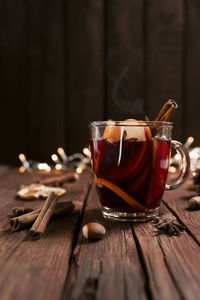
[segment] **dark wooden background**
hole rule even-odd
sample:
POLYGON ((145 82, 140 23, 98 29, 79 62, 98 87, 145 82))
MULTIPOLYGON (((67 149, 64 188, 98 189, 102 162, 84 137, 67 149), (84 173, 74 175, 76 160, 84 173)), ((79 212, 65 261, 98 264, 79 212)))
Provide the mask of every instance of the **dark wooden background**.
POLYGON ((200 125, 199 107, 200 99, 200 0, 194 0, 91 0, 0 0, 0 136, 1 142, 0 163, 18 164, 17 154, 23 152, 30 158, 46 162, 52 153, 56 151, 57 146, 63 146, 68 154, 77 151, 81 151, 83 146, 88 145, 88 121, 108 118, 121 119, 131 116, 142 119, 146 113, 152 120, 164 101, 169 98, 175 98, 181 107, 174 118, 174 138, 184 142, 189 135, 193 135, 199 145, 200 125))

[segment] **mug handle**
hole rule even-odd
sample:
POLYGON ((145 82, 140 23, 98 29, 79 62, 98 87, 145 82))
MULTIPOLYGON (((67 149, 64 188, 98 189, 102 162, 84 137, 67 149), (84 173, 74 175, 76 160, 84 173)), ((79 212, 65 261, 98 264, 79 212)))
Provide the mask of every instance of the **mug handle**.
POLYGON ((178 176, 174 179, 172 184, 166 184, 165 189, 168 190, 172 190, 177 188, 184 183, 187 178, 189 174, 190 168, 190 159, 189 154, 187 148, 181 143, 177 141, 173 140, 171 142, 171 146, 180 153, 181 157, 181 164, 182 164, 180 172, 178 176))

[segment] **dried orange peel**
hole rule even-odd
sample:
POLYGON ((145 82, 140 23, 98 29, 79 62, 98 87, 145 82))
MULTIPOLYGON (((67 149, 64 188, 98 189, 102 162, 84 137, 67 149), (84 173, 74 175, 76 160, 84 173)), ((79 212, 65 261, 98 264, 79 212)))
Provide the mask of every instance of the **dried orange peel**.
POLYGON ((140 210, 145 210, 145 207, 143 206, 128 194, 116 185, 109 181, 105 179, 101 178, 99 178, 95 177, 94 180, 95 183, 98 184, 102 185, 108 188, 120 197, 127 203, 132 207, 135 209, 140 210))

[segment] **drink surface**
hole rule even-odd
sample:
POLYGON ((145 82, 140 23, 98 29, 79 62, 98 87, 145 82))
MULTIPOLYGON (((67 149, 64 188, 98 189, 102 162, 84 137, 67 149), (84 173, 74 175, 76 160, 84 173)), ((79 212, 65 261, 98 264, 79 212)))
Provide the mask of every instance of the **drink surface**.
MULTIPOLYGON (((133 139, 118 141, 114 141, 110 139, 105 139, 93 142, 92 140, 90 144, 92 155, 94 177, 105 179, 114 184, 124 191, 142 205, 144 211, 155 208, 159 206, 165 187, 168 172, 170 148, 170 141, 163 140, 159 138, 155 137, 150 140, 142 141, 137 141, 133 139)), ((133 212, 141 210, 141 208, 129 204, 107 187, 102 185, 97 185, 97 189, 99 194, 101 204, 105 207, 116 210, 116 211, 133 212)))

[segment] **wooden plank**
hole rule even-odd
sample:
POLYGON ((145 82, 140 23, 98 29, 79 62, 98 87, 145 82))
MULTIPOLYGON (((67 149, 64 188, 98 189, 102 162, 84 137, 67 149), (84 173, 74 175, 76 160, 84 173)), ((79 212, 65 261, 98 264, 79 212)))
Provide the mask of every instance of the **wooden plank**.
MULTIPOLYGON (((170 237, 164 234, 156 236, 153 232, 154 228, 150 221, 149 223, 134 225, 134 231, 140 247, 140 251, 143 258, 148 276, 149 287, 151 291, 153 299, 193 299, 198 299, 200 290, 199 283, 199 263, 200 265, 199 247, 195 241, 184 231, 180 236, 174 236, 170 237)), ((167 209, 162 206, 162 213, 170 213, 167 209)), ((173 192, 173 197, 175 197, 175 192, 173 192)))
POLYGON ((183 0, 172 0, 166 1, 154 0, 149 3, 147 11, 147 92, 146 90, 148 113, 151 119, 154 119, 164 102, 170 98, 175 99, 179 105, 179 109, 173 119, 174 123, 174 138, 182 141, 184 136, 183 129, 183 125, 185 121, 183 112, 185 103, 183 102, 182 83, 183 42, 184 2, 183 0))
POLYGON ((176 195, 174 198, 174 193, 170 191, 165 192, 164 197, 164 202, 169 208, 173 210, 181 221, 188 229, 194 237, 199 243, 200 245, 200 233, 199 229, 200 213, 197 209, 197 211, 193 211, 187 210, 188 204, 189 199, 194 196, 196 196, 196 192, 190 191, 186 189, 187 185, 187 181, 184 185, 176 190, 176 195))
POLYGON ((0 208, 1 214, 0 219, 1 227, 4 228, 5 221, 7 220, 7 216, 12 213, 12 208, 18 206, 30 207, 30 205, 33 209, 38 207, 38 205, 42 205, 44 201, 31 201, 21 200, 16 197, 16 194, 21 185, 34 183, 38 181, 40 177, 45 175, 39 175, 35 173, 24 173, 22 174, 18 172, 18 169, 9 169, 4 176, 1 176, 0 185, 0 194, 1 192, 0 201, 0 208))
MULTIPOLYGON (((164 235, 156 236, 154 233, 155 229, 151 222, 141 224, 133 225, 134 239, 130 228, 130 224, 126 224, 109 221, 104 220, 100 214, 96 191, 93 189, 89 198, 83 220, 82 226, 86 223, 96 221, 104 225, 107 231, 105 238, 100 241, 92 243, 86 242, 80 233, 78 244, 75 249, 69 274, 68 274, 66 287, 62 299, 99 299, 138 299, 146 297, 146 290, 150 299, 197 299, 199 292, 199 247, 193 239, 185 232, 179 237, 175 236, 171 237, 164 235), (145 281, 143 271, 145 272, 145 281), (124 273, 126 277, 124 281, 124 273)), ((162 213, 170 213, 163 205, 162 207, 162 213)))
POLYGON ((0 184, 0 189, 5 189, 16 188, 16 191, 20 186, 22 184, 29 184, 29 183, 37 181, 38 178, 42 176, 35 173, 36 172, 30 173, 26 173, 28 172, 23 173, 19 173, 18 169, 16 168, 14 169, 12 168, 8 170, 5 175, 1 177, 0 184))
POLYGON ((65 34, 64 38, 66 39, 65 52, 67 55, 66 62, 67 96, 66 111, 67 133, 67 143, 66 148, 68 153, 76 152, 80 152, 84 146, 88 145, 89 141, 89 133, 88 125, 89 121, 98 120, 103 119, 104 95, 104 74, 103 70, 104 66, 103 36, 103 1, 94 1, 90 0, 84 1, 75 1, 71 0, 66 2, 65 13, 65 34))
POLYGON ((129 0, 125 2, 117 0, 115 1, 108 1, 107 6, 107 48, 106 67, 108 80, 107 81, 107 117, 116 120, 122 120, 129 117, 141 119, 144 118, 144 71, 143 73, 144 64, 143 29, 144 31, 143 20, 144 1, 133 0, 133 1, 129 0))
POLYGON ((27 129, 25 125, 27 120, 26 107, 26 55, 25 51, 26 47, 25 14, 25 8, 24 1, 20 0, 18 2, 10 0, 6 1, 1 1, 0 6, 0 34, 1 38, 0 41, 1 45, 0 50, 0 99, 1 107, 0 128, 1 126, 0 137, 3 151, 1 155, 1 163, 15 164, 16 160, 15 153, 17 153, 25 150, 27 145, 26 142, 27 129))
MULTIPOLYGON (((49 224, 44 235, 40 240, 34 241, 29 238, 26 230, 14 233, 6 232, 1 232, 0 237, 1 242, 0 259, 0 298, 3 299, 48 299, 59 299, 62 291, 68 268, 69 261, 73 244, 76 239, 77 231, 79 231, 80 214, 82 210, 84 201, 87 194, 90 175, 90 171, 84 171, 77 182, 64 185, 68 190, 68 194, 62 198, 68 199, 74 202, 76 209, 70 216, 54 220, 49 224)), ((11 189, 7 185, 7 191, 1 198, 1 203, 7 211, 17 204, 14 198, 16 188, 11 189)), ((22 205, 26 201, 17 202, 22 205)), ((39 205, 40 200, 33 203, 39 205)), ((1 221, 3 219, 1 214, 1 221)), ((20 177, 18 182, 20 183, 20 177)))
POLYGON ((41 161, 47 161, 47 156, 55 152, 58 146, 65 146, 65 108, 64 104, 65 100, 64 81, 64 62, 63 21, 62 0, 56 2, 51 0, 47 2, 38 0, 34 1, 30 0, 26 4, 27 12, 27 38, 28 76, 27 80, 28 100, 28 121, 27 125, 28 129, 28 151, 27 155, 33 159, 41 161))
POLYGON ((11 168, 7 165, 0 165, 0 176, 7 174, 5 173, 11 168))
POLYGON ((132 232, 130 224, 108 221, 103 218, 100 211, 100 206, 95 188, 93 185, 87 204, 83 219, 82 226, 89 222, 97 222, 103 224, 106 229, 106 235, 103 240, 96 242, 88 242, 84 240, 81 232, 75 250, 69 274, 68 273, 67 284, 62 299, 146 299, 145 280, 138 256, 136 246, 133 239, 132 232))
POLYGON ((186 137, 193 135, 195 139, 194 145, 199 146, 199 129, 200 123, 198 110, 199 104, 200 93, 199 76, 198 77, 200 67, 200 63, 198 58, 200 49, 199 35, 200 27, 200 8, 198 0, 192 0, 188 1, 187 8, 187 37, 185 45, 186 49, 186 55, 185 59, 187 64, 186 67, 185 79, 186 81, 186 109, 187 113, 186 122, 186 137))

